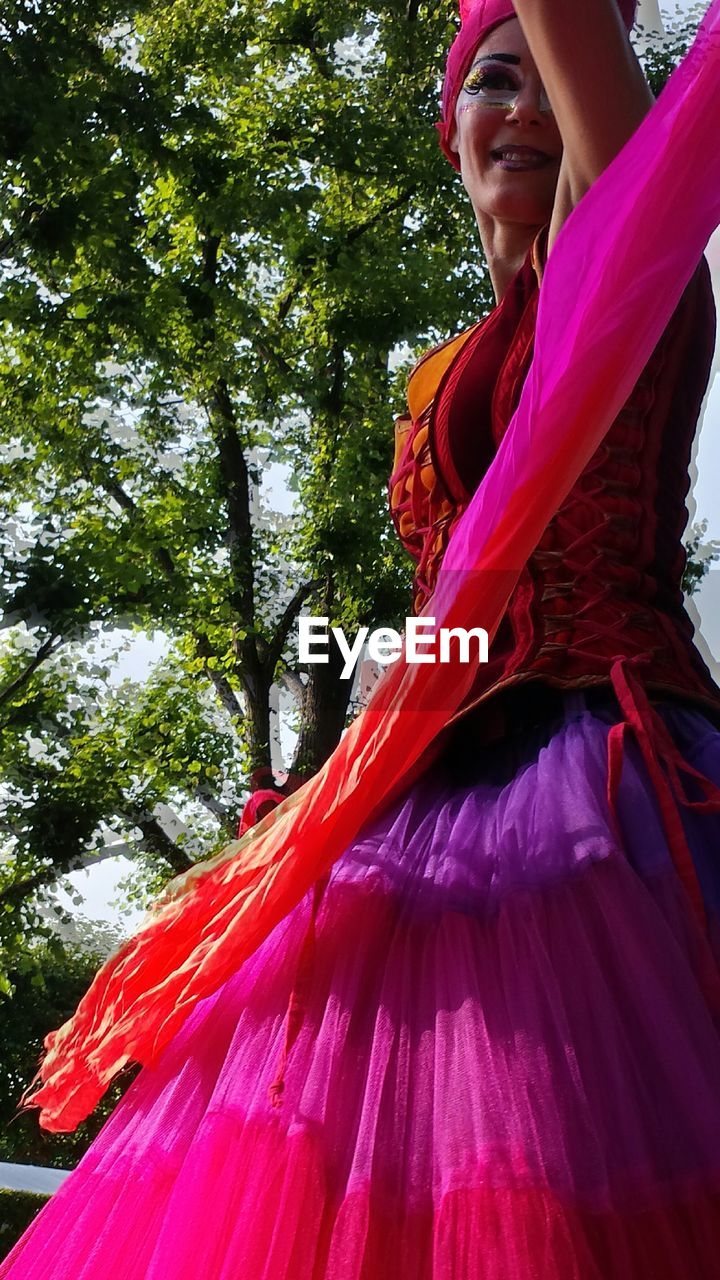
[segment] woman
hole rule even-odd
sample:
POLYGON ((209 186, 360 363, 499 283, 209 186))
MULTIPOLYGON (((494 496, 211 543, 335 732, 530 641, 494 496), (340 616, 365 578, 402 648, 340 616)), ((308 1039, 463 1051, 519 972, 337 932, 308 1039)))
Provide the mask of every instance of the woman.
MULTIPOLYGON (((700 265, 633 395, 529 560, 489 656, 431 768, 369 823, 322 882, 221 988, 197 1005, 154 1066, 142 1072, 82 1162, 0 1270, 10 1280, 190 1280, 329 1280, 471 1280, 707 1280, 716 1273, 720 1230, 720 949, 717 942, 720 750, 720 694, 693 648, 680 597, 682 512, 689 442, 707 377, 712 335, 706 270, 700 265)), ((399 423, 390 503, 400 536, 416 559, 416 609, 433 596, 449 540, 509 421, 527 371, 544 264, 566 217, 643 117, 650 100, 611 1, 517 0, 518 21, 503 0, 470 8, 449 60, 440 141, 461 172, 474 207, 498 302, 490 317, 421 360, 409 384, 411 416, 399 423)))

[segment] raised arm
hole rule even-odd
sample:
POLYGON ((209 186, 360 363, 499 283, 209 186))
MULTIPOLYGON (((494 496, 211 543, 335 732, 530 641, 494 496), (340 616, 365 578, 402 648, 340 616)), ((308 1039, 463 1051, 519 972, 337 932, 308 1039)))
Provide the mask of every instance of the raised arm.
POLYGON ((563 142, 563 155, 549 237, 549 250, 569 213, 626 143, 652 105, 653 96, 630 44, 616 0, 514 0, 515 10, 551 104, 563 142))

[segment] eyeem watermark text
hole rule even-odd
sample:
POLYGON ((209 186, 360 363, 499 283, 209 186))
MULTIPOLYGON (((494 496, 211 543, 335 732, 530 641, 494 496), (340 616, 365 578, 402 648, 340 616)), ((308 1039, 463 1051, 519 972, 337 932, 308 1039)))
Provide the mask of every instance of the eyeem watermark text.
MULTIPOLYGON (((340 678, 347 679, 351 677, 366 643, 370 659, 385 666, 398 660, 403 655, 403 635, 393 628, 379 628, 372 631, 367 627, 360 628, 351 644, 340 627, 328 628, 329 617, 299 617, 299 660, 303 663, 329 663, 329 638, 332 634, 345 661, 340 678)), ((480 663, 488 662, 488 634, 485 629, 443 628, 435 632, 435 619, 431 617, 411 617, 406 619, 404 650, 407 662, 413 664, 426 664, 460 662, 465 664, 474 660, 480 663)))

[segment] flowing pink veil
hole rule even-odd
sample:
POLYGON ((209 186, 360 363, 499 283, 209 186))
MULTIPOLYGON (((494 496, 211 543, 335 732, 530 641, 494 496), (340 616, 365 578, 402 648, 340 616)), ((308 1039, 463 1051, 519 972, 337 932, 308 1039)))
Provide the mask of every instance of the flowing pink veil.
MULTIPOLYGON (((517 412, 486 475, 455 530, 430 607, 437 627, 482 627, 494 635, 522 567, 628 397, 671 316, 720 218, 720 156, 716 123, 720 117, 720 0, 713 1, 692 48, 639 130, 569 218, 550 256, 542 285, 534 358, 517 412)), ((473 680, 473 665, 411 665, 404 658, 386 670, 369 701, 320 772, 235 843, 169 886, 134 937, 104 964, 71 1020, 46 1038, 46 1054, 24 1104, 41 1107, 41 1126, 56 1130, 71 1130, 91 1111, 117 1072, 128 1062, 152 1063, 198 1001, 228 979, 339 857, 371 816, 384 808, 430 760, 440 732, 468 694, 473 680)))

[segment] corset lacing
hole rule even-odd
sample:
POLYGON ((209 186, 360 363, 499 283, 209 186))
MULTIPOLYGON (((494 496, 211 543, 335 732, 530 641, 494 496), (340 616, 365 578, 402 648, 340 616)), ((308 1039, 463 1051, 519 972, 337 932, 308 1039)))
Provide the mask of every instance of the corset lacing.
MULTIPOLYGON (((624 648, 633 647, 640 652, 648 652, 647 637, 633 635, 634 626, 657 635, 659 616, 647 598, 656 595, 657 585, 651 575, 629 563, 636 550, 638 519, 630 491, 631 479, 608 481, 602 474, 589 477, 593 483, 573 490, 551 522, 528 563, 528 572, 535 583, 541 608, 539 622, 544 637, 537 654, 558 650, 603 662, 606 670, 608 651, 602 653, 603 642, 621 640, 624 648), (562 613, 551 604, 568 598, 570 609, 562 613), (602 652, 593 655, 592 645, 599 640, 602 652), (577 526, 589 520, 593 522, 584 529, 577 526), (582 556, 586 548, 593 554, 582 556)), ((602 445, 599 454, 616 457, 630 452, 602 445)), ((667 648, 668 638, 663 627, 663 642, 650 650, 657 655, 667 648)))

